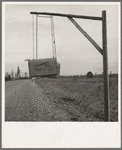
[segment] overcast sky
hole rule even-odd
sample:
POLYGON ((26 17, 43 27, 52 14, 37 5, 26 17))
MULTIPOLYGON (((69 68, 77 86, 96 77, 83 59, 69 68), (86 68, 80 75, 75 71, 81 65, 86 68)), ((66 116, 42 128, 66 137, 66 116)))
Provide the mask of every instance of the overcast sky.
MULTIPOLYGON (((11 70, 16 71, 19 65, 21 72, 28 72, 28 63, 23 60, 28 59, 33 59, 33 43, 32 20, 32 15, 29 13, 33 11, 36 12, 45 12, 62 13, 82 15, 91 16, 96 16, 101 17, 102 13, 102 10, 106 10, 107 14, 107 28, 108 50, 108 62, 109 72, 116 73, 118 72, 118 40, 119 40, 118 36, 119 30, 118 31, 119 19, 119 8, 117 3, 106 5, 106 3, 98 5, 98 3, 93 3, 91 6, 89 3, 82 5, 85 3, 78 3, 72 4, 74 3, 66 4, 54 4, 56 5, 46 3, 44 4, 39 3, 35 5, 34 3, 30 3, 26 4, 22 3, 23 4, 6 4, 5 7, 5 72, 11 72, 11 70)), ((92 71, 94 73, 103 73, 103 59, 101 54, 97 50, 79 31, 67 18, 63 17, 56 17, 55 15, 54 19, 57 56, 58 61, 61 65, 61 75, 74 75, 85 74, 89 71, 92 71)), ((51 26, 49 18, 39 18, 39 32, 38 54, 38 58, 47 58, 52 57, 52 51, 51 26)), ((75 19, 79 24, 99 45, 102 49, 102 21, 97 21, 81 19, 75 19)))

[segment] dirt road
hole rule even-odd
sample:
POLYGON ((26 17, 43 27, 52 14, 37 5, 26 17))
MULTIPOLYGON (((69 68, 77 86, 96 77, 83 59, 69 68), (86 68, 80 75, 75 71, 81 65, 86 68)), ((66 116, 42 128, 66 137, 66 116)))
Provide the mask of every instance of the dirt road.
MULTIPOLYGON (((5 83, 5 120, 8 121, 103 121, 103 96, 101 80, 100 82, 96 81, 89 82, 83 81, 81 82, 77 81, 73 81, 58 79, 37 79, 37 80, 33 82, 30 80, 25 80, 9 81, 5 83)), ((118 102, 115 98, 115 94, 112 93, 113 99, 111 107, 111 114, 115 122, 116 120, 117 122, 117 116, 118 102)), ((112 87, 111 89, 117 93, 117 91, 115 91, 115 86, 112 82, 112 87)))
POLYGON ((59 108, 57 108, 54 101, 50 101, 50 99, 46 96, 45 91, 36 84, 30 80, 21 80, 17 81, 12 81, 6 82, 5 99, 5 120, 8 121, 57 121, 68 120, 70 119, 67 113, 63 110, 59 108))
POLYGON ((6 83, 5 106, 5 120, 8 121, 46 121, 55 120, 57 117, 60 121, 60 118, 64 118, 65 116, 65 112, 57 110, 50 102, 48 98, 43 94, 43 90, 36 84, 30 80, 20 80, 18 81, 11 81, 6 83))

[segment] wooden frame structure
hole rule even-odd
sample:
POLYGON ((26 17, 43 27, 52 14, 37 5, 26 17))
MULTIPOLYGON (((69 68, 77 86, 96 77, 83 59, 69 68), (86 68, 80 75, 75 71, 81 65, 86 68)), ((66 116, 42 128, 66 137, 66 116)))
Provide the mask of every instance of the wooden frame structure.
POLYGON ((102 11, 102 17, 86 16, 81 15, 65 14, 57 13, 41 12, 30 12, 30 14, 37 15, 47 15, 54 16, 67 17, 76 27, 91 43, 101 54, 103 57, 103 75, 104 91, 104 120, 106 121, 110 121, 110 112, 109 91, 109 83, 108 68, 108 64, 107 47, 107 28, 106 15, 106 11, 104 11, 106 10, 102 11), (85 32, 81 27, 73 18, 89 19, 93 20, 102 21, 102 47, 104 48, 100 48, 100 46, 85 32))

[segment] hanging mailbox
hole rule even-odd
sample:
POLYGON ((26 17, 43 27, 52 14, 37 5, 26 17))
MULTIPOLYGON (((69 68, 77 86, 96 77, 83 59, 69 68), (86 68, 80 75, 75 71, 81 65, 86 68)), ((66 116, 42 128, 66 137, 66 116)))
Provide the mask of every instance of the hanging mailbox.
POLYGON ((29 73, 30 77, 39 77, 54 76, 58 76, 60 73, 60 65, 57 61, 56 58, 46 58, 44 59, 31 59, 33 60, 28 59, 27 62, 28 60, 29 73))

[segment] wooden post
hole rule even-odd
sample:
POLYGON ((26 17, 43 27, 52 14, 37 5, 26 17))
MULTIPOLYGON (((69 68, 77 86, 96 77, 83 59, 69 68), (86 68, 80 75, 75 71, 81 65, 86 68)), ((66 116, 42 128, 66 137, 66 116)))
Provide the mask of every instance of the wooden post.
POLYGON ((110 121, 110 109, 109 94, 109 84, 108 69, 108 65, 107 50, 107 32, 106 17, 106 11, 102 11, 102 32, 103 38, 102 36, 103 40, 103 78, 104 82, 103 80, 104 84, 104 120, 106 121, 110 121))

